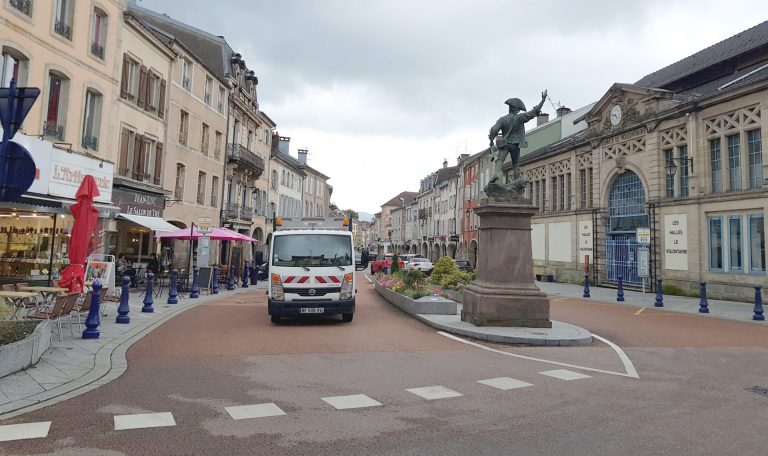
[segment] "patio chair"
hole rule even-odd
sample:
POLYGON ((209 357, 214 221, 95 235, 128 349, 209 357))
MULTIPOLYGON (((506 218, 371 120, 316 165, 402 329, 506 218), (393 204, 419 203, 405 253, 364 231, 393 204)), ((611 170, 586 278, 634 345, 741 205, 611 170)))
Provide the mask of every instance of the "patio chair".
MULTIPOLYGON (((71 336, 74 336, 72 325, 72 312, 77 304, 78 299, 81 295, 78 293, 73 293, 71 294, 65 295, 66 299, 65 305, 59 318, 67 317, 70 330, 71 336)), ((61 339, 61 333, 60 335, 60 341, 61 339)))
MULTIPOLYGON (((31 312, 31 309, 41 310, 40 308, 40 304, 36 297, 32 297, 28 298, 24 298, 21 302, 21 308, 27 309, 27 313, 31 312)), ((21 292, 27 290, 28 284, 27 282, 20 282, 15 285, 17 291, 21 292)))
POLYGON ((68 302, 69 298, 67 295, 61 295, 56 297, 54 304, 51 310, 46 312, 36 312, 27 316, 27 318, 44 320, 43 319, 53 320, 58 329, 60 342, 62 340, 61 327, 61 317, 65 307, 68 302))
POLYGON ((93 291, 89 291, 84 294, 84 298, 77 303, 71 312, 74 312, 77 317, 78 329, 79 331, 81 328, 81 314, 86 313, 89 311, 92 299, 93 291))

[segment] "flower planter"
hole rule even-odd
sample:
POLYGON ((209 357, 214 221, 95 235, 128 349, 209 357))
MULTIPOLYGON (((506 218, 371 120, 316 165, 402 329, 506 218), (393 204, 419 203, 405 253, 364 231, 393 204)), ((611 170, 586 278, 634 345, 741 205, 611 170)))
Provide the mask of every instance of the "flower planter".
MULTIPOLYGON (((44 353, 50 348, 51 342, 51 321, 46 320, 40 322, 32 333, 24 339, 5 345, 0 346, 0 377, 6 376, 36 364, 44 353)), ((29 322, 20 321, 13 323, 24 324, 28 324, 29 322)))
POLYGON ((410 315, 424 314, 457 315, 457 302, 438 296, 427 296, 415 300, 382 286, 377 280, 374 283, 376 291, 389 302, 410 315))

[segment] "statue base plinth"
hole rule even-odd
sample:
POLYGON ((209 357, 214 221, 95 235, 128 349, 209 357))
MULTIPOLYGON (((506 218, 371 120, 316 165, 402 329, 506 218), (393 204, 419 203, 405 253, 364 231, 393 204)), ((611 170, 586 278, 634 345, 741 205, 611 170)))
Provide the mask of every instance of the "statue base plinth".
POLYGON ((478 326, 493 326, 551 328, 552 324, 549 318, 549 300, 546 294, 540 291, 533 281, 533 262, 531 252, 531 216, 538 211, 524 198, 496 197, 483 198, 475 212, 479 217, 479 251, 477 280, 466 287, 463 296, 462 320, 478 326))

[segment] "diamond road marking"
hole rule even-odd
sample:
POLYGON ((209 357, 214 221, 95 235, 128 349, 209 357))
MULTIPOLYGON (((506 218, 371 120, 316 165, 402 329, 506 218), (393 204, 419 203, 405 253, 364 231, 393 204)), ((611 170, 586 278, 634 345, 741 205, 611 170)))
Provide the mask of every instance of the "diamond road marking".
POLYGON ((540 372, 540 374, 556 378, 567 381, 572 380, 591 378, 591 376, 568 370, 563 369, 555 370, 540 372))
POLYGON ((484 384, 501 390, 508 390, 520 388, 533 386, 532 384, 518 380, 508 377, 499 377, 501 378, 496 378, 478 381, 478 383, 484 384))
POLYGON ((405 390, 428 400, 431 400, 463 396, 462 394, 442 386, 428 386, 430 387, 425 387, 409 389, 405 390))
POLYGON ((246 419, 266 417, 286 415, 287 414, 274 403, 265 403, 263 404, 259 404, 238 406, 226 407, 225 409, 233 419, 237 420, 246 419))
POLYGON ((163 412, 161 413, 134 414, 126 415, 120 415, 114 416, 114 420, 115 430, 141 429, 143 428, 175 426, 176 423, 171 412, 163 412))
POLYGON ((375 400, 363 394, 357 395, 341 396, 321 398, 322 400, 339 410, 369 407, 376 406, 381 406, 382 404, 375 400))
POLYGON ((6 425, 0 426, 0 442, 13 441, 17 440, 47 437, 51 425, 51 421, 47 421, 45 422, 26 423, 22 424, 6 425))

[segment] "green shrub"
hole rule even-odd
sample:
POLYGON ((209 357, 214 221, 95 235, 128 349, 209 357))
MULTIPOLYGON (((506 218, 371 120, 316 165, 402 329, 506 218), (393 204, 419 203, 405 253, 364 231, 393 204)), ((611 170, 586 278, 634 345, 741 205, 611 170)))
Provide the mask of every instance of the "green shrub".
POLYGON ((407 271, 405 278, 405 284, 407 288, 414 288, 421 287, 424 282, 424 274, 420 270, 412 269, 407 271))
POLYGON ((455 263, 450 257, 445 256, 437 260, 431 273, 430 278, 431 282, 435 284, 440 284, 444 277, 450 275, 460 272, 457 265, 455 263))
POLYGON ((399 258, 397 254, 394 254, 392 258, 391 273, 395 273, 399 271, 400 271, 399 262, 399 258))
POLYGON ((13 318, 15 314, 15 309, 12 307, 4 303, 0 303, 0 321, 5 320, 9 320, 13 318))

